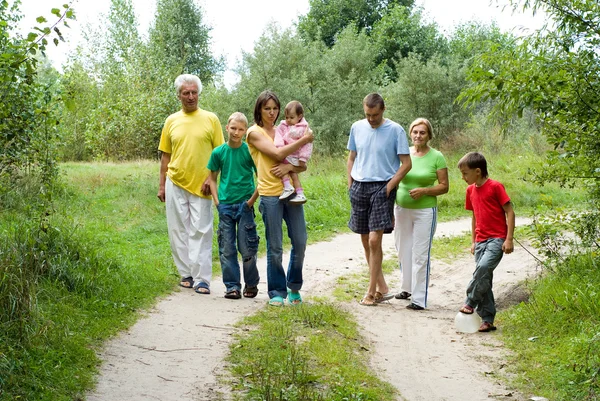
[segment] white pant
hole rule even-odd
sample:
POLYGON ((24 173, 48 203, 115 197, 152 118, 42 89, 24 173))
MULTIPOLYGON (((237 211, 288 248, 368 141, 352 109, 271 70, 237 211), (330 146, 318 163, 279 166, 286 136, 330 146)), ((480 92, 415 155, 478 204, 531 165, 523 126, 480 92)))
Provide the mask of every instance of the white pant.
POLYGON ((167 177, 165 188, 166 213, 169 238, 174 262, 182 278, 193 277, 195 286, 202 281, 210 286, 212 275, 212 251, 213 221, 212 200, 199 197, 177 186, 167 177))
POLYGON ((402 277, 401 291, 411 293, 411 302, 426 308, 430 273, 430 251, 433 238, 435 233, 437 220, 437 208, 417 209, 408 209, 395 205, 395 228, 394 233, 402 277))

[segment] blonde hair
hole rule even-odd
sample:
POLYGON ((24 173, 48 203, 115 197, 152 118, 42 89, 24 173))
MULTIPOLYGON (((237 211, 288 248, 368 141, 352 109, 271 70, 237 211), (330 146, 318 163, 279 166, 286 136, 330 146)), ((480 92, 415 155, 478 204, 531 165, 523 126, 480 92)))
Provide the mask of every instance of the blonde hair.
POLYGON ((247 118, 243 113, 239 112, 234 112, 229 118, 227 122, 227 125, 229 125, 232 120, 244 123, 246 126, 247 127, 248 126, 248 122, 247 118))
POLYGON ((416 118, 410 125, 409 132, 409 136, 412 131, 414 127, 422 124, 426 126, 428 132, 429 140, 433 139, 434 136, 432 126, 429 120, 428 120, 424 118, 416 118))

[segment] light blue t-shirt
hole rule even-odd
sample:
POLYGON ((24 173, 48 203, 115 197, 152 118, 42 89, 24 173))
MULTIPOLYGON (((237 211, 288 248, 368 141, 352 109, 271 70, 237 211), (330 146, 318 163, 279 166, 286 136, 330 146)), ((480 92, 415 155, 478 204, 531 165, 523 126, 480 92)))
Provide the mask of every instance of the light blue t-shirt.
POLYGON ((372 128, 366 119, 363 119, 354 123, 351 128, 347 149, 357 153, 351 173, 351 177, 357 181, 363 182, 386 181, 390 180, 395 174, 400 167, 400 163, 398 155, 409 155, 409 149, 405 130, 398 124, 386 118, 378 128, 372 128))

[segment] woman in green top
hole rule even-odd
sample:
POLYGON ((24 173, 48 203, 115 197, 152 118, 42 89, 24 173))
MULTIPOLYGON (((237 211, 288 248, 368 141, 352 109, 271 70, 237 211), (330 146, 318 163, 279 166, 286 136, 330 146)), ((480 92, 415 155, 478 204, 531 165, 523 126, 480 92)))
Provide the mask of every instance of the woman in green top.
POLYGON ((429 121, 423 118, 418 118, 410 125, 409 134, 413 145, 410 149, 412 168, 400 183, 396 196, 395 217, 395 241, 399 259, 402 276, 401 292, 395 296, 398 300, 411 298, 411 302, 406 308, 414 310, 422 310, 426 308, 430 273, 430 250, 437 223, 437 196, 447 193, 449 189, 447 164, 441 152, 430 147, 428 143, 433 137, 432 127, 429 121))

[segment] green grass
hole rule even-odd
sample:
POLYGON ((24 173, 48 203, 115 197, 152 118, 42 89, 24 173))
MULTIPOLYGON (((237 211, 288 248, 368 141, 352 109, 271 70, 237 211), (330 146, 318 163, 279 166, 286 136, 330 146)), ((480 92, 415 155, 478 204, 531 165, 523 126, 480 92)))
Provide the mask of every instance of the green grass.
POLYGON ((505 340, 513 355, 510 362, 513 384, 526 394, 533 394, 557 401, 586 400, 600 400, 600 260, 597 253, 577 256, 566 260, 554 274, 549 274, 534 282, 531 289, 532 293, 530 300, 500 314, 499 319, 504 328, 505 340))
MULTIPOLYGON (((95 350, 111 336, 133 324, 142 310, 152 305, 157 299, 173 290, 178 282, 178 275, 173 265, 167 235, 164 207, 156 198, 158 182, 158 162, 141 161, 126 163, 69 163, 61 165, 65 189, 53 193, 55 212, 48 219, 36 213, 36 199, 31 197, 39 186, 33 179, 0 195, 0 307, 0 400, 72 400, 82 397, 93 384, 98 362, 95 350)), ((309 200, 305 206, 309 243, 326 239, 339 232, 346 232, 350 207, 347 195, 345 160, 315 157, 301 178, 309 200)), ((541 189, 520 179, 535 159, 529 155, 517 160, 512 156, 496 155, 490 165, 490 176, 503 182, 514 201, 518 216, 527 214, 542 197, 567 205, 577 204, 584 196, 579 192, 567 192, 551 186, 541 189)), ((465 186, 454 167, 459 156, 449 155, 451 193, 440 197, 440 221, 469 216, 463 209, 465 186)), ((366 271, 337 285, 336 298, 343 301, 360 299, 367 281, 366 271)), ((395 255, 385 258, 384 269, 387 273, 396 268, 395 255)), ((257 222, 261 239, 260 252, 264 253, 264 231, 262 222, 257 212, 257 222)), ((219 269, 215 235, 214 269, 217 274, 219 269)), ((449 242, 446 248, 459 250, 460 244, 449 242)), ((436 243, 433 248, 442 250, 442 245, 436 243)))
POLYGON ((248 330, 240 332, 230 350, 228 370, 237 378, 233 384, 243 400, 330 401, 347 401, 388 400, 397 398, 393 387, 377 378, 369 366, 369 354, 352 316, 338 306, 328 303, 312 303, 295 307, 267 308, 241 321, 238 326, 248 330))

